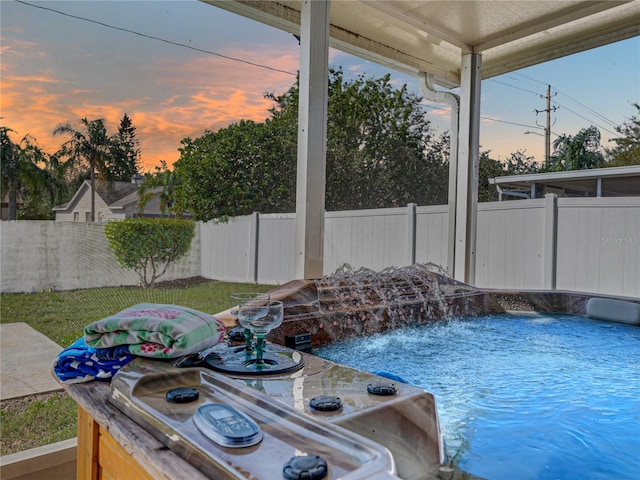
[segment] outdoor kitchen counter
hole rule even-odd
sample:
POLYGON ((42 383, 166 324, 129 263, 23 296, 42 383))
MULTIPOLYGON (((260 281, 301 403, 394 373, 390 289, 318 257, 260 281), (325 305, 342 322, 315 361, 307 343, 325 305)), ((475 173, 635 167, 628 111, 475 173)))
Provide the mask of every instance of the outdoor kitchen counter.
POLYGON ((359 478, 397 478, 424 478, 426 472, 436 468, 443 463, 443 447, 434 396, 422 389, 406 384, 395 386, 383 377, 301 353, 306 360, 302 368, 291 373, 237 378, 202 368, 177 368, 167 363, 141 358, 135 359, 122 369, 111 383, 98 381, 62 385, 79 406, 78 426, 77 479, 194 479, 221 478, 223 471, 229 473, 229 478, 240 478, 253 471, 259 456, 260 470, 273 472, 284 467, 301 447, 328 461, 333 479, 352 471, 359 478), (217 403, 243 404, 252 410, 265 434, 260 450, 250 449, 240 455, 220 446, 203 447, 202 442, 207 440, 192 425, 183 423, 184 412, 167 407, 163 394, 172 386, 191 386, 200 384, 201 394, 217 403), (341 404, 336 411, 312 410, 312 402, 325 398, 336 398, 341 404), (374 394, 374 387, 393 387, 393 393, 374 394), (168 439, 171 445, 191 449, 173 451, 162 443, 168 439), (122 406, 128 408, 132 402, 132 418, 121 411, 122 406), (189 439, 185 445, 180 442, 181 438, 189 439))
POLYGON ((117 479, 134 478, 142 480, 189 478, 193 480, 208 479, 204 474, 160 443, 145 430, 122 413, 109 402, 110 390, 109 383, 96 381, 80 384, 63 385, 65 389, 78 405, 78 425, 77 480, 117 479))

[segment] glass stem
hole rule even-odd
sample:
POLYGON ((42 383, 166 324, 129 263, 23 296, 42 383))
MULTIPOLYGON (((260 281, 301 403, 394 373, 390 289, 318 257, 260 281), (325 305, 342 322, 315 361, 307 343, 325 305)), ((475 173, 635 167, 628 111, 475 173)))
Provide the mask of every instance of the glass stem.
POLYGON ((244 329, 245 341, 245 348, 246 352, 251 352, 253 349, 252 338, 253 340, 253 335, 250 329, 246 328, 244 329))
POLYGON ((261 366, 264 362, 263 363, 264 346, 265 342, 263 336, 258 335, 257 337, 256 348, 256 364, 261 366))

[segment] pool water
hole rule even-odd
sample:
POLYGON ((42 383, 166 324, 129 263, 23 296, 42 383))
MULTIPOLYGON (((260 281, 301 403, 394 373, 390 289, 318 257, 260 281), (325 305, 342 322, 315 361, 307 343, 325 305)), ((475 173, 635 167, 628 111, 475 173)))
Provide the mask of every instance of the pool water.
POLYGON ((314 354, 332 361, 368 371, 385 371, 395 374, 435 395, 449 463, 455 469, 488 479, 640 479, 640 327, 600 321, 578 316, 526 314, 521 316, 504 315, 448 320, 335 343, 314 350, 314 354))

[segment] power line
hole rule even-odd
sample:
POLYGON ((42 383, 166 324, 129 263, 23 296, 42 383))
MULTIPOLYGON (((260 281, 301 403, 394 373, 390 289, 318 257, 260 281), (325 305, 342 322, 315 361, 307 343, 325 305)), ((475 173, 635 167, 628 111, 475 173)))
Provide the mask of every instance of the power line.
POLYGON ((539 83, 546 86, 548 83, 541 81, 531 77, 529 77, 521 73, 517 72, 515 74, 520 76, 524 78, 534 82, 539 83))
POLYGON ((573 98, 567 94, 560 91, 556 89, 557 92, 567 97, 575 102, 601 119, 605 121, 611 125, 612 126, 616 128, 617 124, 603 115, 596 111, 585 105, 579 101, 573 98))
POLYGON ((507 75, 506 78, 513 80, 517 82, 520 82, 538 87, 532 82, 527 82, 519 78, 517 78, 511 75, 507 75))
MULTIPOLYGON (((555 87, 555 91, 560 94, 565 96, 571 100, 579 105, 586 110, 600 118, 602 120, 610 124, 611 126, 616 127, 617 125, 616 123, 578 100, 565 93, 560 91, 555 87)), ((518 75, 529 80, 546 85, 546 83, 520 73, 515 73, 518 75)), ((592 121, 584 117, 580 117, 588 121, 592 121)), ((562 108, 567 108, 566 106, 562 108)), ((575 114, 579 116, 581 115, 575 114)))
MULTIPOLYGON (((513 125, 520 126, 528 128, 542 129, 544 128, 536 125, 531 125, 514 122, 503 120, 498 119, 486 116, 481 116, 480 118, 494 122, 499 123, 503 123, 513 125)), ((437 107, 425 104, 421 104, 421 106, 430 109, 437 111, 440 110, 446 110, 450 107, 437 107)))
MULTIPOLYGON (((268 70, 293 76, 297 76, 295 73, 261 64, 229 56, 212 51, 142 33, 125 28, 116 26, 88 18, 75 15, 51 8, 33 4, 20 0, 13 0, 16 2, 31 7, 40 9, 78 20, 84 21, 122 32, 128 33, 152 40, 158 41, 172 45, 215 56, 228 60, 233 61, 268 70)), ((566 96, 603 120, 615 127, 615 123, 602 115, 566 94, 555 90, 566 96)), ((495 79, 490 79, 494 82, 541 97, 544 97, 537 92, 509 84, 495 79)), ((494 119, 489 117, 481 117, 496 122, 497 122, 533 128, 541 128, 538 126, 534 126, 501 120, 494 119)), ((575 112, 567 107, 562 107, 578 116, 590 122, 591 120, 575 112)), ((518 73, 516 74, 538 83, 545 84, 545 83, 522 74, 518 73)), ((610 133, 616 135, 611 130, 596 123, 596 125, 610 133)), ((436 107, 432 107, 425 105, 425 107, 429 108, 438 109, 436 107)))
POLYGON ((445 111, 450 109, 451 108, 447 106, 443 107, 439 107, 422 103, 420 103, 420 106, 424 108, 430 109, 434 111, 445 111))
POLYGON ((577 116, 586 120, 596 126, 616 136, 616 132, 611 131, 611 130, 606 127, 604 127, 596 122, 593 122, 593 120, 586 117, 574 111, 567 107, 562 105, 557 102, 553 102, 557 105, 567 110, 577 116))
POLYGON ((543 129, 542 127, 535 125, 530 125, 502 120, 496 119, 491 117, 481 116, 481 118, 495 122, 508 124, 525 127, 530 128, 543 129))
POLYGON ((532 94, 539 97, 543 97, 543 95, 537 92, 519 87, 509 84, 508 83, 493 79, 490 79, 491 81, 519 90, 532 94))
POLYGON ((212 51, 203 49, 189 45, 145 34, 132 30, 112 25, 84 17, 78 16, 43 6, 29 3, 22 0, 13 0, 16 2, 28 6, 59 14, 68 17, 96 24, 108 28, 132 34, 149 39, 166 43, 172 45, 223 58, 232 61, 243 63, 252 66, 265 69, 276 72, 296 76, 296 73, 294 73, 265 65, 256 63, 241 59, 225 55, 212 51))

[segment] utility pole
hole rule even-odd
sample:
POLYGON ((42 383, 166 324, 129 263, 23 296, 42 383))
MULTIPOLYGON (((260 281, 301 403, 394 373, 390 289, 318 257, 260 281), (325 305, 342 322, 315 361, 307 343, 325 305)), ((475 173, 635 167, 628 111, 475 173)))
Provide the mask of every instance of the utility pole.
POLYGON ((535 110, 536 114, 546 112, 546 123, 544 128, 545 132, 545 167, 547 170, 550 165, 551 145, 551 112, 556 111, 558 107, 551 108, 551 87, 549 84, 547 87, 546 102, 546 109, 542 110, 535 110))

